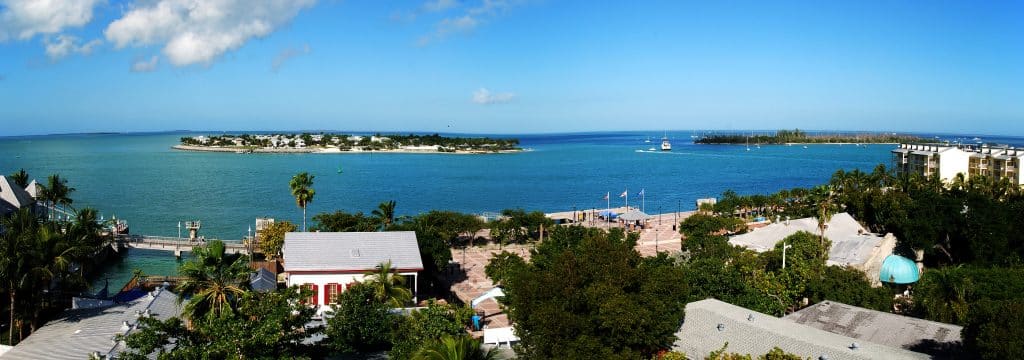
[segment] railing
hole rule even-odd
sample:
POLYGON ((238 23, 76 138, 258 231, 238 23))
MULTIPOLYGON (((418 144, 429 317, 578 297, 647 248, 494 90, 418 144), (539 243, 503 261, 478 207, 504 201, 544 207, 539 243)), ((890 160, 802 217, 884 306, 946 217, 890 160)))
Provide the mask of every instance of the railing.
MULTIPOLYGON (((192 247, 205 245, 208 242, 204 240, 198 240, 194 241, 186 238, 169 237, 161 236, 152 236, 136 235, 118 235, 115 241, 119 243, 132 244, 142 244, 154 246, 192 247)), ((246 245, 240 240, 220 240, 225 243, 225 247, 229 249, 247 249, 246 245)))

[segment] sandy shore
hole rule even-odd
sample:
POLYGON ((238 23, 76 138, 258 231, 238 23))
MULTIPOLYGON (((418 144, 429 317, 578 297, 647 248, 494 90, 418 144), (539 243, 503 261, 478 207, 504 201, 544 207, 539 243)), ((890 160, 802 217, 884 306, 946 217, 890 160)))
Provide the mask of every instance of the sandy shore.
POLYGON ((396 149, 373 151, 356 150, 348 151, 342 151, 337 148, 305 148, 301 149, 287 148, 257 148, 253 149, 242 147, 218 147, 208 146, 174 145, 173 149, 185 151, 214 152, 228 152, 232 153, 243 152, 262 153, 305 153, 328 154, 353 154, 376 153, 417 154, 454 154, 458 155, 475 154, 494 154, 517 153, 526 150, 477 151, 466 151, 444 152, 434 150, 414 149, 396 149))

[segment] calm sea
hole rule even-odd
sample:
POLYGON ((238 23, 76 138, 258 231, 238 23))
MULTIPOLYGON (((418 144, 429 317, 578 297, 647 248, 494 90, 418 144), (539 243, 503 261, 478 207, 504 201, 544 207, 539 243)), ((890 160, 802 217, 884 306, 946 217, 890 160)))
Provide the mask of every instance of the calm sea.
MULTIPOLYGON (((697 198, 715 196, 730 188, 742 194, 775 192, 780 189, 821 184, 839 169, 869 171, 879 163, 889 164, 891 145, 854 146, 850 145, 751 146, 692 145, 691 132, 668 132, 674 146, 671 152, 645 151, 659 146, 662 133, 627 132, 530 135, 517 136, 528 152, 513 154, 473 155, 411 154, 251 154, 184 152, 169 148, 189 133, 64 135, 0 138, 0 172, 8 174, 22 167, 42 183, 48 174, 61 173, 76 190, 74 207, 94 206, 106 217, 126 218, 135 234, 177 236, 179 221, 202 220, 201 234, 208 238, 241 239, 258 216, 301 222, 301 212, 289 192, 288 181, 296 172, 307 171, 315 175, 316 196, 308 209, 309 215, 327 211, 372 211, 381 201, 396 200, 398 215, 415 214, 436 208, 475 213, 496 212, 509 207, 550 212, 605 206, 604 195, 611 192, 613 207, 624 204, 618 195, 628 188, 632 205, 642 200, 634 195, 643 188, 647 213, 693 209, 697 198)), ((172 274, 176 265, 170 253, 134 251, 105 275, 119 287, 136 267, 153 274, 172 274)), ((1001 143, 1024 144, 1024 138, 984 138, 1001 143)))

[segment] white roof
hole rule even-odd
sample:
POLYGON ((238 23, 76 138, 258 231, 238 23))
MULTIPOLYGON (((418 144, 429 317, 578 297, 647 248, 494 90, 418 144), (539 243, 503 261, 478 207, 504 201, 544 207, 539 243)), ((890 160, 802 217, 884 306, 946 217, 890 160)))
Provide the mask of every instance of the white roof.
MULTIPOLYGON (((847 213, 833 214, 824 235, 833 243, 829 252, 829 263, 837 265, 858 265, 863 264, 871 258, 874 250, 882 244, 883 237, 870 233, 859 224, 847 213)), ((731 237, 728 243, 744 247, 757 252, 771 251, 779 241, 800 231, 805 231, 814 234, 820 233, 816 217, 790 220, 788 226, 785 221, 754 229, 747 233, 731 237)))
POLYGON ((161 320, 180 315, 180 309, 177 303, 177 296, 169 291, 154 291, 155 296, 145 295, 137 299, 108 307, 72 310, 65 311, 60 318, 47 323, 3 355, 3 359, 87 359, 92 352, 98 352, 108 358, 113 358, 125 349, 123 342, 116 342, 112 340, 116 334, 123 334, 134 331, 137 323, 136 312, 150 311, 153 316, 161 320), (123 327, 126 320, 129 326, 123 327))
POLYGON ((34 198, 38 198, 42 189, 42 187, 37 181, 33 179, 28 185, 25 189, 28 194, 32 197, 34 198))
POLYGON ((878 344, 910 350, 917 346, 933 342, 941 346, 956 347, 961 340, 961 326, 942 323, 863 308, 832 301, 824 301, 783 317, 783 319, 810 326, 822 330, 878 344))
POLYGON ((393 268, 401 272, 420 271, 423 267, 415 233, 411 231, 397 231, 393 232, 292 232, 286 234, 283 250, 284 260, 284 270, 291 273, 302 272, 361 272, 371 270, 382 262, 391 261, 393 268))
POLYGON ((673 346, 674 350, 681 351, 696 358, 701 358, 729 343, 725 351, 757 356, 769 352, 772 348, 777 347, 805 358, 818 359, 824 357, 830 359, 929 359, 927 355, 864 341, 814 328, 784 319, 768 315, 713 299, 707 299, 687 304, 684 322, 676 334, 677 339, 673 346))
POLYGON ((35 201, 29 193, 16 184, 8 177, 0 175, 0 213, 16 210, 34 203, 35 201))
POLYGON ((483 329, 484 335, 483 344, 496 344, 516 342, 521 341, 514 333, 514 327, 503 327, 501 328, 487 328, 483 329))

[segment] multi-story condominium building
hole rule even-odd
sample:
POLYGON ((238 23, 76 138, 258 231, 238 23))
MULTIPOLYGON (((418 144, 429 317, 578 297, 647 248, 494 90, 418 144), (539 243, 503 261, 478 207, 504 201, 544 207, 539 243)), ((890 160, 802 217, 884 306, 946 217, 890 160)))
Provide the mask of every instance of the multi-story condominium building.
POLYGON ((983 175, 999 179, 1008 178, 1013 184, 1024 185, 1024 179, 1021 175, 1020 167, 1024 161, 1024 150, 1012 147, 1006 147, 982 145, 930 144, 900 144, 897 149, 892 150, 893 158, 893 168, 899 173, 914 173, 925 176, 938 175, 943 181, 950 181, 958 174, 963 174, 966 180, 973 176, 983 175))

